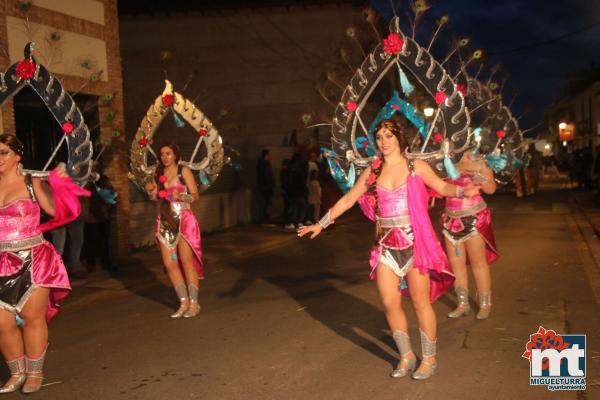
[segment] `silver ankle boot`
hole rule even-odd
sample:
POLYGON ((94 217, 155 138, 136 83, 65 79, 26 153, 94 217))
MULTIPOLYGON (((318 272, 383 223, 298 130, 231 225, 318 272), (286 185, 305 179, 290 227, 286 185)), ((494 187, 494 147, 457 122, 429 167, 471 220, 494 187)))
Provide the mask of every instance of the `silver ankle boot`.
POLYGON ((200 310, 200 306, 198 302, 198 295, 199 289, 197 286, 190 284, 188 285, 189 301, 190 301, 189 306, 187 310, 183 315, 184 318, 191 318, 199 314, 200 310))
POLYGON ((26 380, 25 367, 25 357, 23 356, 11 361, 7 361, 6 363, 9 369, 12 378, 17 378, 15 382, 11 384, 5 385, 0 388, 0 394, 10 393, 16 391, 22 387, 26 380))
POLYGON ((396 344, 398 349, 401 356, 401 360, 398 364, 396 368, 391 372, 390 376, 393 378, 400 378, 406 376, 410 372, 414 371, 416 367, 416 357, 413 352, 412 349, 409 336, 404 332, 400 330, 395 330, 393 333, 393 338, 396 344), (402 360, 406 363, 406 367, 401 367, 402 360))
POLYGON ((39 358, 33 359, 26 357, 26 373, 27 379, 25 383, 22 388, 22 392, 26 394, 37 392, 41 388, 43 380, 43 367, 47 348, 39 358), (30 382, 31 379, 35 380, 35 382, 30 382))
POLYGON ((481 320, 489 318, 491 311, 491 305, 492 307, 491 298, 491 292, 487 292, 485 293, 478 293, 479 301, 479 310, 476 316, 477 319, 481 320))
POLYGON ((458 303, 458 307, 446 315, 450 318, 457 318, 468 315, 470 314, 471 310, 469 303, 468 293, 468 289, 461 285, 457 285, 455 288, 455 292, 457 297, 458 303))
POLYGON ((433 340, 429 339, 427 335, 421 330, 420 331, 422 351, 422 355, 423 359, 418 369, 412 374, 412 378, 418 380, 424 380, 428 379, 433 376, 436 370, 437 366, 437 362, 432 363, 424 359, 427 357, 434 357, 436 354, 436 350, 437 340, 433 340), (423 365, 427 367, 426 371, 421 371, 423 365))
POLYGON ((180 306, 178 310, 169 317, 173 318, 181 318, 188 310, 189 306, 188 291, 185 284, 179 284, 175 289, 180 301, 180 306))

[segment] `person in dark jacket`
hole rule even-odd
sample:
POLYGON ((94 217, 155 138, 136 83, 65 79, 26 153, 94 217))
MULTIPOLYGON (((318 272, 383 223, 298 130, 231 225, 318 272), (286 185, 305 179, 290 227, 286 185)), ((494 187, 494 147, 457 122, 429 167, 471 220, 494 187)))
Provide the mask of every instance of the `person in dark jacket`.
POLYGON ((275 184, 275 180, 270 161, 271 159, 269 149, 264 149, 259 158, 257 164, 257 187, 261 202, 259 210, 259 214, 258 219, 259 223, 263 223, 268 222, 269 218, 268 212, 271 204, 271 200, 274 192, 275 184))

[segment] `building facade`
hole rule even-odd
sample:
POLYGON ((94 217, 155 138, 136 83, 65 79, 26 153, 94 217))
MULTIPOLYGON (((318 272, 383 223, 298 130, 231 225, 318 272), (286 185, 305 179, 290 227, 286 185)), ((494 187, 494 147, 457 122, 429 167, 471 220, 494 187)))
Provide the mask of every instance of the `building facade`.
MULTIPOLYGON (((91 119, 86 121, 95 140, 95 149, 106 148, 102 155, 105 167, 104 171, 119 194, 119 201, 113 223, 118 255, 124 255, 130 251, 129 230, 129 184, 127 178, 127 155, 125 151, 124 119, 122 95, 122 81, 117 0, 2 0, 0 6, 0 67, 4 69, 23 58, 23 50, 26 43, 35 42, 35 58, 47 67, 73 96, 85 116, 89 115, 91 119)), ((49 110, 46 115, 42 101, 24 89, 1 107, 0 122, 2 132, 21 135, 28 131, 32 153, 36 159, 42 149, 35 149, 36 135, 42 135, 45 126, 54 123, 49 110), (31 123, 33 116, 40 115, 37 125, 31 123)))

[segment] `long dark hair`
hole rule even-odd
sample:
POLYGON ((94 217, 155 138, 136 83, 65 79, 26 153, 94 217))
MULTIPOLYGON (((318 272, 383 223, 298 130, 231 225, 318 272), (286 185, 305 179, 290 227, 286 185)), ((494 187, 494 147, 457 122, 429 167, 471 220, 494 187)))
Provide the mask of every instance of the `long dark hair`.
MULTIPOLYGON (((179 172, 179 168, 178 163, 180 159, 180 151, 178 145, 168 142, 160 146, 159 151, 159 155, 155 174, 155 178, 158 187, 158 191, 165 190, 165 182, 161 182, 159 178, 164 174, 165 167, 160 156, 160 150, 166 147, 173 151, 175 158, 175 164, 177 168, 177 175, 179 172)), ((159 210, 161 221, 163 221, 170 230, 173 231, 177 229, 177 224, 171 210, 170 204, 165 198, 159 199, 159 210)))
MULTIPOLYGON (((398 141, 401 152, 404 152, 408 146, 408 141, 405 128, 397 121, 392 119, 386 119, 381 121, 376 125, 375 134, 384 128, 392 132, 398 141)), ((377 217, 379 213, 377 185, 377 181, 381 173, 385 159, 380 155, 381 162, 376 169, 371 166, 371 173, 375 175, 375 178, 368 188, 368 192, 372 194, 375 200, 374 204, 375 216, 377 217)), ((383 233, 378 219, 376 219, 375 236, 375 241, 378 242, 382 234, 383 233)))
POLYGON ((10 134, 2 133, 4 134, 0 134, 0 143, 4 144, 7 146, 18 155, 22 157, 23 157, 24 151, 24 147, 22 143, 17 137, 18 136, 10 134))

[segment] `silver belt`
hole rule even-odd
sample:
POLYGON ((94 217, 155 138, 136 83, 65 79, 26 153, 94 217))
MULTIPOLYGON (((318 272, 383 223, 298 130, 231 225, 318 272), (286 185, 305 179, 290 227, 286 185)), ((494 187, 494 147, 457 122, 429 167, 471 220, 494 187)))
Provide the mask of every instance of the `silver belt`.
POLYGON ((382 228, 390 228, 406 226, 410 226, 410 220, 409 215, 400 215, 402 216, 390 217, 378 217, 378 220, 382 228))
POLYGON ((184 202, 173 202, 169 205, 171 205, 172 210, 178 213, 183 210, 191 210, 190 203, 184 202))
POLYGON ((447 208, 445 210, 445 214, 450 217, 459 218, 474 215, 483 210, 488 206, 483 200, 476 204, 466 208, 459 210, 451 210, 447 208))
POLYGON ((30 237, 23 239, 8 241, 0 241, 0 251, 17 251, 26 249, 42 244, 45 240, 42 234, 38 234, 40 235, 30 237))

